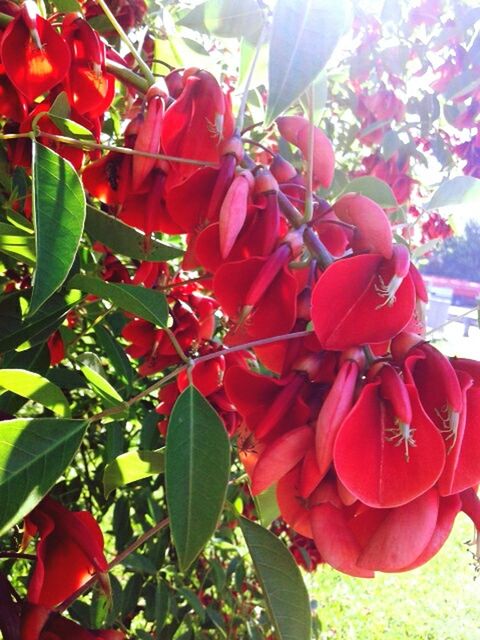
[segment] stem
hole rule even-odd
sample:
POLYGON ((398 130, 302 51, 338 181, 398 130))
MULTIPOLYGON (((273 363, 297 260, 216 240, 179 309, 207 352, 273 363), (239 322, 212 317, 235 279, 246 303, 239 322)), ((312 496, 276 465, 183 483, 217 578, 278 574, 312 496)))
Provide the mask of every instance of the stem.
POLYGON ((304 220, 307 224, 313 219, 313 165, 314 143, 314 125, 313 121, 314 113, 314 98, 313 85, 311 84, 308 90, 308 111, 309 121, 308 138, 307 161, 307 178, 304 213, 304 220))
POLYGON ((0 553, 0 559, 7 558, 19 559, 32 560, 32 561, 37 559, 37 555, 20 552, 7 551, 3 551, 1 552, 0 553))
POLYGON ((208 166, 217 167, 218 163, 212 162, 166 155, 162 154, 155 154, 126 147, 122 147, 97 143, 87 140, 78 140, 61 135, 40 131, 36 133, 32 132, 13 134, 0 134, 0 140, 8 140, 24 138, 44 137, 61 143, 87 149, 95 149, 118 152, 127 155, 148 157, 151 158, 201 166, 208 166))
POLYGON ((105 64, 106 70, 123 82, 127 83, 139 89, 142 93, 146 93, 149 87, 149 83, 132 70, 120 64, 113 60, 106 59, 105 64))
MULTIPOLYGON (((108 570, 110 570, 122 562, 127 557, 152 537, 157 533, 169 525, 169 519, 166 518, 156 524, 140 536, 130 545, 123 551, 116 556, 108 565, 108 570)), ((71 596, 58 606, 54 610, 60 613, 65 610, 85 592, 91 588, 97 582, 97 577, 95 575, 81 587, 74 592, 71 596)))
POLYGON ((241 101, 238 112, 235 125, 236 130, 241 131, 243 127, 245 113, 249 90, 256 64, 258 60, 259 54, 262 46, 266 40, 268 30, 268 26, 266 22, 264 22, 263 26, 258 39, 255 52, 243 90, 241 101))
POLYGON ((256 146, 260 148, 269 154, 273 157, 275 157, 275 155, 272 151, 262 144, 261 143, 251 139, 242 137, 242 141, 245 143, 256 146))
POLYGON ((106 417, 109 417, 126 409, 126 407, 130 407, 177 377, 179 373, 188 368, 190 364, 194 365, 199 363, 208 361, 227 354, 245 350, 272 343, 287 340, 305 337, 311 334, 311 331, 300 331, 296 332, 269 337, 230 347, 195 358, 189 361, 189 365, 185 364, 178 366, 171 372, 122 404, 118 406, 112 407, 94 415, 89 420, 89 424, 99 421, 106 417))
POLYGON ((100 6, 121 39, 132 54, 139 66, 149 86, 153 85, 155 83, 155 79, 149 67, 138 52, 129 38, 104 0, 97 0, 97 4, 100 6))
POLYGON ((167 327, 166 327, 163 329, 169 338, 176 352, 179 357, 185 364, 190 365, 192 360, 186 356, 182 348, 173 331, 167 327))
POLYGON ((307 227, 304 232, 303 237, 306 246, 310 253, 317 261, 320 267, 324 270, 334 261, 333 257, 319 238, 315 231, 311 227, 307 227))

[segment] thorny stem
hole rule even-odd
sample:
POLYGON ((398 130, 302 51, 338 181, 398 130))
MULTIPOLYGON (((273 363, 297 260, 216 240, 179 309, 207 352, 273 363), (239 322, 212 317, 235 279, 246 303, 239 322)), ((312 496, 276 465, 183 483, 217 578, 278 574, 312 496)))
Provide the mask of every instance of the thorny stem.
POLYGON ((264 23, 257 42, 255 52, 243 90, 241 101, 236 121, 236 130, 241 131, 243 127, 246 105, 247 105, 248 95, 251 82, 260 51, 262 46, 266 40, 268 31, 268 26, 266 22, 264 23))
POLYGON ((121 39, 132 54, 149 85, 153 85, 155 83, 155 79, 149 67, 138 52, 133 44, 117 20, 104 0, 96 0, 98 5, 100 6, 121 39))
POLYGON ((193 365, 211 360, 230 353, 247 350, 256 347, 281 341, 304 337, 310 335, 312 331, 301 331, 269 337, 230 347, 194 358, 186 364, 180 365, 171 372, 122 404, 105 410, 92 416, 88 421, 90 424, 124 411, 126 407, 131 407, 140 400, 149 395, 175 378, 192 364, 193 365))
POLYGON ((202 166, 210 166, 217 167, 217 163, 173 156, 162 154, 155 154, 126 147, 122 147, 97 143, 87 140, 79 140, 60 135, 49 133, 40 130, 36 132, 31 131, 26 133, 4 134, 0 134, 0 140, 10 140, 26 138, 34 139, 38 137, 42 137, 56 141, 65 144, 87 149, 96 149, 110 151, 135 156, 140 156, 169 161, 202 166))
MULTIPOLYGON (((114 558, 108 565, 108 570, 110 570, 119 564, 132 553, 135 551, 147 541, 160 531, 169 525, 169 518, 165 518, 146 531, 125 549, 114 558)), ((92 578, 76 591, 66 600, 54 609, 60 613, 65 610, 85 592, 91 588, 97 582, 97 577, 93 576, 92 578)))

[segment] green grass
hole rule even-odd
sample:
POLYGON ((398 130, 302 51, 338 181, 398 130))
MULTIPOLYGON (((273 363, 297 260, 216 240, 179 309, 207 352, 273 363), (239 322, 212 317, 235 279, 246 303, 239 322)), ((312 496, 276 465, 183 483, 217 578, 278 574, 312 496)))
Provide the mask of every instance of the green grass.
POLYGON ((315 574, 306 577, 311 596, 318 601, 318 615, 322 625, 321 640, 480 640, 480 578, 475 582, 475 571, 471 549, 465 543, 472 538, 473 526, 467 517, 460 513, 450 538, 437 556, 424 566, 404 574, 378 574, 373 580, 364 580, 346 576, 327 567, 319 568, 315 574))

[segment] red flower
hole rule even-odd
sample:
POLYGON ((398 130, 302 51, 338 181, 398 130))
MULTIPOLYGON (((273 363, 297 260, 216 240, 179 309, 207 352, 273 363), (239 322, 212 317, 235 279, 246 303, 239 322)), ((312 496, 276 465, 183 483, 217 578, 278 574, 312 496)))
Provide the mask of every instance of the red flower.
POLYGON ((88 511, 71 512, 52 499, 47 497, 29 514, 25 521, 25 531, 26 539, 38 532, 40 538, 37 547, 37 560, 28 586, 27 600, 30 605, 26 610, 22 620, 22 640, 36 640, 41 629, 45 623, 51 609, 61 603, 96 574, 102 582, 104 588, 109 589, 104 575, 108 568, 103 549, 103 535, 92 515, 88 511))
POLYGON ((413 314, 415 306, 415 287, 409 272, 409 263, 408 252, 403 245, 395 245, 392 259, 386 260, 381 254, 371 254, 359 255, 339 260, 328 267, 320 277, 312 293, 312 319, 315 331, 323 348, 327 349, 340 350, 370 343, 380 343, 394 337, 406 326, 413 314))
POLYGON ((365 386, 358 400, 340 428, 335 442, 333 455, 335 468, 340 480, 353 495, 369 506, 382 508, 400 506, 415 499, 434 485, 442 472, 445 462, 445 449, 441 435, 423 410, 414 385, 405 385, 393 368, 386 364, 381 371, 377 380, 365 386))
POLYGON ((7 75, 17 89, 31 101, 48 91, 63 80, 69 70, 70 64, 70 51, 64 40, 50 24, 47 20, 38 15, 36 5, 28 0, 23 3, 21 12, 8 26, 4 33, 1 46, 1 57, 7 75))

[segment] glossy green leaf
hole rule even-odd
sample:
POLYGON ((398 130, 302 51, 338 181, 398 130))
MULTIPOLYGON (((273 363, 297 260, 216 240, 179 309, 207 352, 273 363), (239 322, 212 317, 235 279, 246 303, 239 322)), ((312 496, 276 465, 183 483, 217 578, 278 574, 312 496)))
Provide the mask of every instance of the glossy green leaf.
POLYGON ((371 176, 361 176, 363 177, 355 178, 347 183, 343 190, 343 193, 358 193, 368 197, 384 208, 398 207, 398 204, 392 190, 388 184, 378 178, 371 176))
POLYGON ((51 410, 59 416, 68 418, 71 414, 69 404, 61 389, 47 379, 37 373, 23 369, 0 369, 0 387, 8 390, 21 396, 37 402, 51 410))
MULTIPOLYGON (((106 408, 118 407, 124 404, 124 400, 117 391, 110 383, 107 379, 99 358, 93 353, 87 352, 82 354, 76 359, 80 369, 89 384, 98 395, 102 405, 106 408)), ((128 415, 128 406, 126 406, 124 411, 115 414, 117 418, 121 415, 128 415)))
POLYGON ((29 311, 32 316, 64 282, 73 264, 83 230, 86 207, 85 196, 82 184, 75 170, 69 162, 47 147, 35 142, 32 153, 32 206, 35 231, 37 264, 33 280, 33 288, 29 311))
POLYGON ((227 38, 234 37, 236 38, 245 37, 255 40, 262 27, 263 19, 263 15, 256 0, 242 0, 242 3, 237 0, 208 0, 204 5, 203 17, 204 15, 204 23, 209 32, 214 35, 227 38))
POLYGON ((108 357, 113 368, 117 376, 124 380, 126 384, 130 387, 133 381, 134 375, 133 369, 129 359, 121 345, 117 342, 111 333, 104 326, 96 325, 94 330, 98 345, 103 349, 108 357))
POLYGON ((348 14, 346 0, 277 0, 274 11, 269 60, 269 91, 265 126, 269 126, 276 118, 299 98, 316 78, 325 66, 348 23, 348 14))
POLYGON ((0 222, 0 252, 11 256, 20 261, 25 262, 31 266, 34 266, 36 262, 35 253, 35 240, 33 235, 27 231, 10 224, 0 222))
POLYGON ((311 640, 311 619, 309 597, 299 569, 294 559, 282 541, 276 536, 261 526, 241 516, 240 526, 250 552, 257 576, 261 584, 268 611, 279 640, 311 640))
POLYGON ((183 251, 178 247, 161 242, 153 238, 149 239, 141 232, 114 217, 88 205, 85 227, 86 231, 91 238, 104 244, 111 249, 114 253, 119 254, 140 260, 145 260, 157 262, 171 259, 182 255, 183 251))
POLYGON ((276 485, 273 485, 265 491, 254 497, 254 500, 258 516, 262 526, 267 527, 277 518, 280 516, 280 512, 276 495, 276 485))
POLYGON ((164 451, 161 449, 154 451, 130 451, 119 456, 105 467, 103 479, 105 497, 115 489, 136 481, 149 477, 163 473, 164 469, 164 451))
POLYGON ((77 289, 92 294, 109 301, 113 304, 124 310, 159 326, 166 326, 168 318, 168 307, 165 296, 161 292, 140 286, 106 282, 93 276, 75 275, 68 283, 68 288, 77 289))
POLYGON ((0 533, 1 535, 32 510, 48 492, 70 462, 79 446, 86 429, 86 421, 49 418, 19 419, 1 422, 0 463, 0 533))
POLYGON ((90 130, 76 122, 67 118, 61 117, 50 113, 49 116, 50 120, 56 125, 63 135, 80 140, 88 140, 93 141, 94 139, 92 132, 90 130))
POLYGON ((27 348, 46 340, 51 334, 62 322, 74 304, 67 304, 62 296, 53 296, 34 317, 27 317, 22 321, 20 315, 15 315, 20 313, 20 299, 29 292, 18 292, 11 293, 0 304, 0 352, 8 351, 12 349, 20 349, 23 345, 27 348), (5 319, 5 326, 1 321, 5 319))
POLYGON ((166 494, 173 539, 178 557, 180 568, 185 571, 196 558, 215 530, 224 503, 230 468, 230 447, 229 440, 221 419, 195 387, 191 386, 184 390, 177 400, 171 413, 167 435, 165 459, 166 494))
POLYGON ((78 0, 55 0, 54 3, 57 8, 59 12, 81 12, 81 6, 78 0))
POLYGON ((424 209, 431 210, 449 206, 454 206, 463 204, 468 205, 473 204, 480 205, 480 179, 470 176, 458 176, 442 183, 438 188, 424 209))

